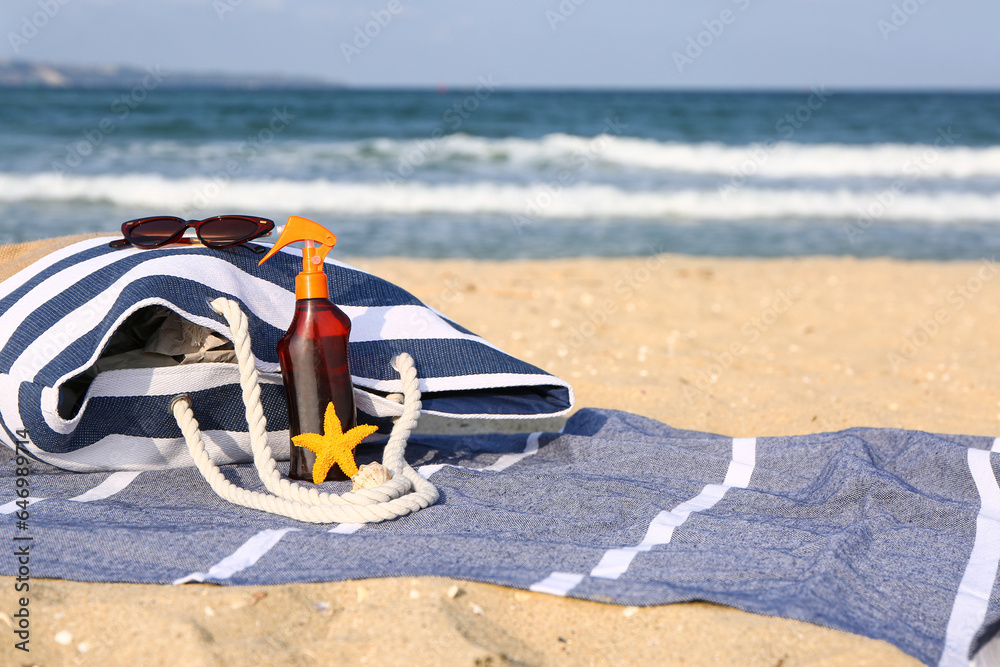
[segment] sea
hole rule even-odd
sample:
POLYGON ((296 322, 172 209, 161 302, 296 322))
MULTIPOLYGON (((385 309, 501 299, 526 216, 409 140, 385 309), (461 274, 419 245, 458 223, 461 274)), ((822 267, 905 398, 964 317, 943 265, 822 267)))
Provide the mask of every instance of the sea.
POLYGON ((475 87, 449 90, 219 90, 158 88, 155 81, 129 90, 0 89, 0 242, 7 243, 92 231, 115 232, 126 219, 162 214, 201 218, 228 212, 264 216, 282 224, 291 213, 316 219, 336 233, 341 256, 461 257, 490 259, 643 255, 658 253, 753 257, 843 255, 947 260, 992 257, 1000 252, 1000 93, 873 93, 814 88, 777 92, 700 92, 511 90, 484 78, 475 87))

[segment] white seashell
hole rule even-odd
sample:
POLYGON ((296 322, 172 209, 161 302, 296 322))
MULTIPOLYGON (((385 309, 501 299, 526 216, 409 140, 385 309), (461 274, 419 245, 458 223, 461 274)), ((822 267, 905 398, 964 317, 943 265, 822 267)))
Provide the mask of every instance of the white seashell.
POLYGON ((375 488, 390 480, 392 476, 391 472, 384 466, 376 461, 360 466, 358 472, 351 478, 353 482, 352 491, 368 488, 375 488))

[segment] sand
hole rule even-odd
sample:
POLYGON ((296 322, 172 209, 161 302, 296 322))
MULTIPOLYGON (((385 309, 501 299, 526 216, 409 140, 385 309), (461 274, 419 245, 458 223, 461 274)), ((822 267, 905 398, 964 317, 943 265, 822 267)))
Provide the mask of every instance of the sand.
MULTIPOLYGON (((994 341, 1000 340, 1000 273, 991 261, 942 263, 840 258, 772 259, 664 257, 500 262, 360 258, 348 261, 398 284, 501 347, 574 383, 578 405, 628 410, 686 428, 740 436, 798 434, 857 426, 895 427, 994 436, 1000 428, 999 358, 994 341)), ((800 622, 763 617, 700 602, 638 609, 560 598, 471 582, 402 578, 238 589, 201 585, 179 587, 38 581, 32 586, 32 653, 14 652, 8 638, 0 648, 2 664, 124 664, 163 665, 293 664, 486 665, 516 664, 821 665, 914 665, 919 663, 888 644, 800 622)), ((0 277, 47 250, 29 245, 0 249, 0 277)), ((6 612, 14 603, 10 578, 2 581, 6 612)), ((481 430, 481 424, 452 423, 452 432, 481 430)))

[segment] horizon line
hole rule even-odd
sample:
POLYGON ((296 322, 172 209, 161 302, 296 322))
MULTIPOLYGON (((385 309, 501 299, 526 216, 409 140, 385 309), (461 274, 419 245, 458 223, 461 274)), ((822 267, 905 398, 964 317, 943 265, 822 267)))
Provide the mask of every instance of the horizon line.
MULTIPOLYGON (((784 94, 810 92, 818 88, 833 94, 1000 94, 1000 87, 954 86, 897 86, 857 85, 846 86, 804 85, 730 86, 722 85, 690 86, 644 85, 625 86, 605 84, 505 84, 497 89, 498 93, 538 92, 561 93, 616 93, 631 94, 659 93, 700 94, 784 94)), ((230 84, 188 82, 162 85, 164 89, 193 91, 200 90, 233 91, 288 91, 313 92, 343 90, 366 92, 413 92, 445 94, 476 91, 477 84, 423 84, 401 83, 396 84, 306 83, 291 80, 284 84, 279 81, 261 85, 240 85, 237 80, 230 84)), ((123 86, 109 82, 105 84, 48 85, 35 83, 6 85, 0 82, 0 90, 14 90, 76 91, 83 90, 121 90, 123 86)), ((234 80, 242 75, 233 75, 234 80)))

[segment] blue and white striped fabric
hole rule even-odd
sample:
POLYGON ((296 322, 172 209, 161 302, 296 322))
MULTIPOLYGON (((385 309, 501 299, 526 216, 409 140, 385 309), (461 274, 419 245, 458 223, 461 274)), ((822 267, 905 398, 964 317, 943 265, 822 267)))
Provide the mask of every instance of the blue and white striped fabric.
MULTIPOLYGON (((253 354, 261 375, 263 405, 270 431, 287 432, 287 416, 275 346, 291 322, 294 306, 294 281, 302 263, 297 250, 283 251, 259 268, 259 256, 244 247, 221 250, 176 245, 154 250, 110 249, 106 239, 92 239, 56 251, 0 284, 0 440, 13 447, 15 432, 25 429, 32 434, 32 454, 45 462, 76 471, 118 468, 134 470, 192 465, 179 430, 166 408, 172 395, 190 393, 211 455, 220 463, 251 460, 236 364, 206 363, 168 367, 113 370, 100 373, 88 390, 86 401, 76 415, 65 419, 57 410, 60 386, 94 364, 113 333, 133 311, 158 304, 232 339, 224 320, 210 308, 207 300, 223 296, 239 301, 249 320, 253 354)), ((504 419, 564 415, 573 405, 571 385, 507 354, 428 307, 403 289, 362 271, 327 260, 331 297, 352 319, 350 359, 359 410, 378 418, 396 415, 401 407, 382 396, 402 389, 390 360, 404 350, 416 359, 426 412, 449 416, 504 419)), ((275 438, 275 454, 287 456, 287 439, 275 438)))
MULTIPOLYGON (((441 502, 415 514, 381 524, 317 526, 226 504, 192 468, 71 475, 34 462, 28 475, 33 502, 23 515, 27 529, 15 529, 14 515, 0 522, 0 537, 31 542, 31 575, 84 581, 177 584, 198 580, 226 585, 261 585, 399 576, 445 576, 603 602, 644 606, 702 599, 761 614, 794 618, 887 641, 929 665, 963 666, 1000 629, 1000 485, 1000 447, 990 438, 865 428, 796 437, 734 438, 683 430, 627 413, 585 409, 574 415, 559 434, 412 437, 406 459, 441 489, 441 502)), ((0 514, 15 514, 15 462, 0 464, 0 514)), ((263 490, 251 464, 224 465, 226 478, 254 490, 263 490)), ((18 567, 12 549, 0 550, 0 574, 14 575, 18 567)), ((359 464, 380 455, 377 448, 362 447, 359 464)), ((349 482, 327 482, 330 491, 344 492, 349 482)))

